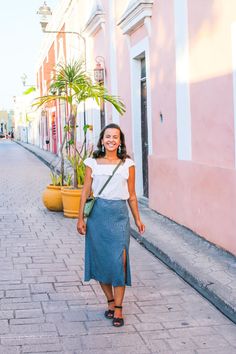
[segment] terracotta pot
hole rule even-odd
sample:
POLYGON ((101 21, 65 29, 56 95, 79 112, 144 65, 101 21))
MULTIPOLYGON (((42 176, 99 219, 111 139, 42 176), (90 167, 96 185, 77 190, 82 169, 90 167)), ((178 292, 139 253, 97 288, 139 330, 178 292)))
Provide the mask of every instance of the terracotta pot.
POLYGON ((62 197, 61 194, 61 186, 58 186, 48 185, 43 193, 42 198, 44 204, 46 208, 52 211, 63 211, 62 197))
POLYGON ((77 218, 78 216, 80 201, 82 191, 82 187, 81 187, 78 189, 73 189, 73 187, 63 187, 61 193, 62 193, 62 197, 63 205, 64 216, 72 218, 77 218))

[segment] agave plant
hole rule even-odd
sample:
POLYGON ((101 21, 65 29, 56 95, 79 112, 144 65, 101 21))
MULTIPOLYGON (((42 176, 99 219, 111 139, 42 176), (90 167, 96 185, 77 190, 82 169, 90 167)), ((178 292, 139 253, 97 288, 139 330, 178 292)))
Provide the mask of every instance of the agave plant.
POLYGON ((52 170, 51 169, 50 178, 51 176, 51 181, 53 186, 61 186, 62 184, 62 177, 60 174, 58 177, 57 173, 56 173, 52 170))
MULTIPOLYGON (((125 108, 124 104, 120 98, 114 95, 110 95, 104 86, 97 83, 94 83, 84 69, 84 64, 80 61, 72 61, 71 63, 65 64, 58 64, 54 72, 54 77, 48 91, 48 94, 35 99, 34 106, 39 107, 45 106, 53 101, 62 100, 68 103, 69 111, 68 115, 66 118, 66 124, 64 128, 64 134, 62 144, 60 148, 62 184, 64 183, 64 148, 68 135, 70 134, 69 144, 73 146, 74 160, 75 162, 78 157, 78 150, 76 147, 76 130, 78 122, 76 122, 77 114, 77 106, 82 102, 84 102, 88 99, 93 99, 99 106, 102 100, 111 103, 114 107, 121 115, 125 113, 125 108)), ((78 185, 77 163, 74 162, 73 167, 74 173, 73 184, 76 189, 78 185)))
MULTIPOLYGON (((51 181, 53 186, 60 186, 64 185, 62 183, 62 177, 61 173, 59 176, 52 168, 51 171, 50 175, 51 181)), ((70 174, 67 174, 67 176, 65 176, 65 184, 66 186, 70 186, 72 183, 72 178, 70 174)))

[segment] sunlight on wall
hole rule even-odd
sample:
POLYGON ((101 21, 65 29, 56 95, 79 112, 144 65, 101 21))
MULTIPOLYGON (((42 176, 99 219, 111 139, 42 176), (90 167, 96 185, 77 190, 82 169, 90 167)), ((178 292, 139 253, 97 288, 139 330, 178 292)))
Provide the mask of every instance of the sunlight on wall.
POLYGON ((231 1, 231 5, 225 7, 222 1, 212 2, 211 17, 206 18, 199 28, 200 28, 196 36, 196 30, 192 29, 203 19, 199 17, 196 21, 196 17, 192 22, 191 15, 196 16, 196 14, 190 12, 189 24, 190 30, 189 46, 190 68, 190 82, 194 82, 206 80, 213 77, 223 76, 232 72, 231 49, 231 28, 227 25, 236 19, 236 4, 231 1))

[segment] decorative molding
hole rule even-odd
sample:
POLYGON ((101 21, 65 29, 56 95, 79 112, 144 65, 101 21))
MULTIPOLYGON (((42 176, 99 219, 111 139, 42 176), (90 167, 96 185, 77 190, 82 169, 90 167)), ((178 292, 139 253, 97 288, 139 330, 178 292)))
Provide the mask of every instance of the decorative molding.
MULTIPOLYGON (((147 23, 147 18, 148 20, 152 16, 152 12, 153 0, 134 0, 136 1, 131 1, 131 2, 123 15, 117 24, 121 29, 124 35, 125 34, 129 34, 129 35, 138 28, 144 24, 147 23)), ((149 33, 150 35, 150 26, 147 28, 149 33)))
POLYGON ((103 28, 105 21, 105 14, 101 5, 98 1, 93 9, 90 17, 86 24, 84 29, 83 32, 87 32, 85 33, 89 36, 95 35, 94 34, 97 32, 102 28, 103 28))

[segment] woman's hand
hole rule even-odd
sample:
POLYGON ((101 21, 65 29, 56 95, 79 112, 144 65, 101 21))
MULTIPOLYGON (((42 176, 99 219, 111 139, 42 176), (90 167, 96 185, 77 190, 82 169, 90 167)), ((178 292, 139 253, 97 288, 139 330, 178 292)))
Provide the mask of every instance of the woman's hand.
POLYGON ((86 225, 83 219, 82 220, 78 220, 77 225, 77 230, 81 235, 85 235, 86 233, 86 225))
POLYGON ((145 231, 145 226, 140 219, 138 220, 136 220, 135 223, 138 228, 140 234, 143 234, 145 231))

